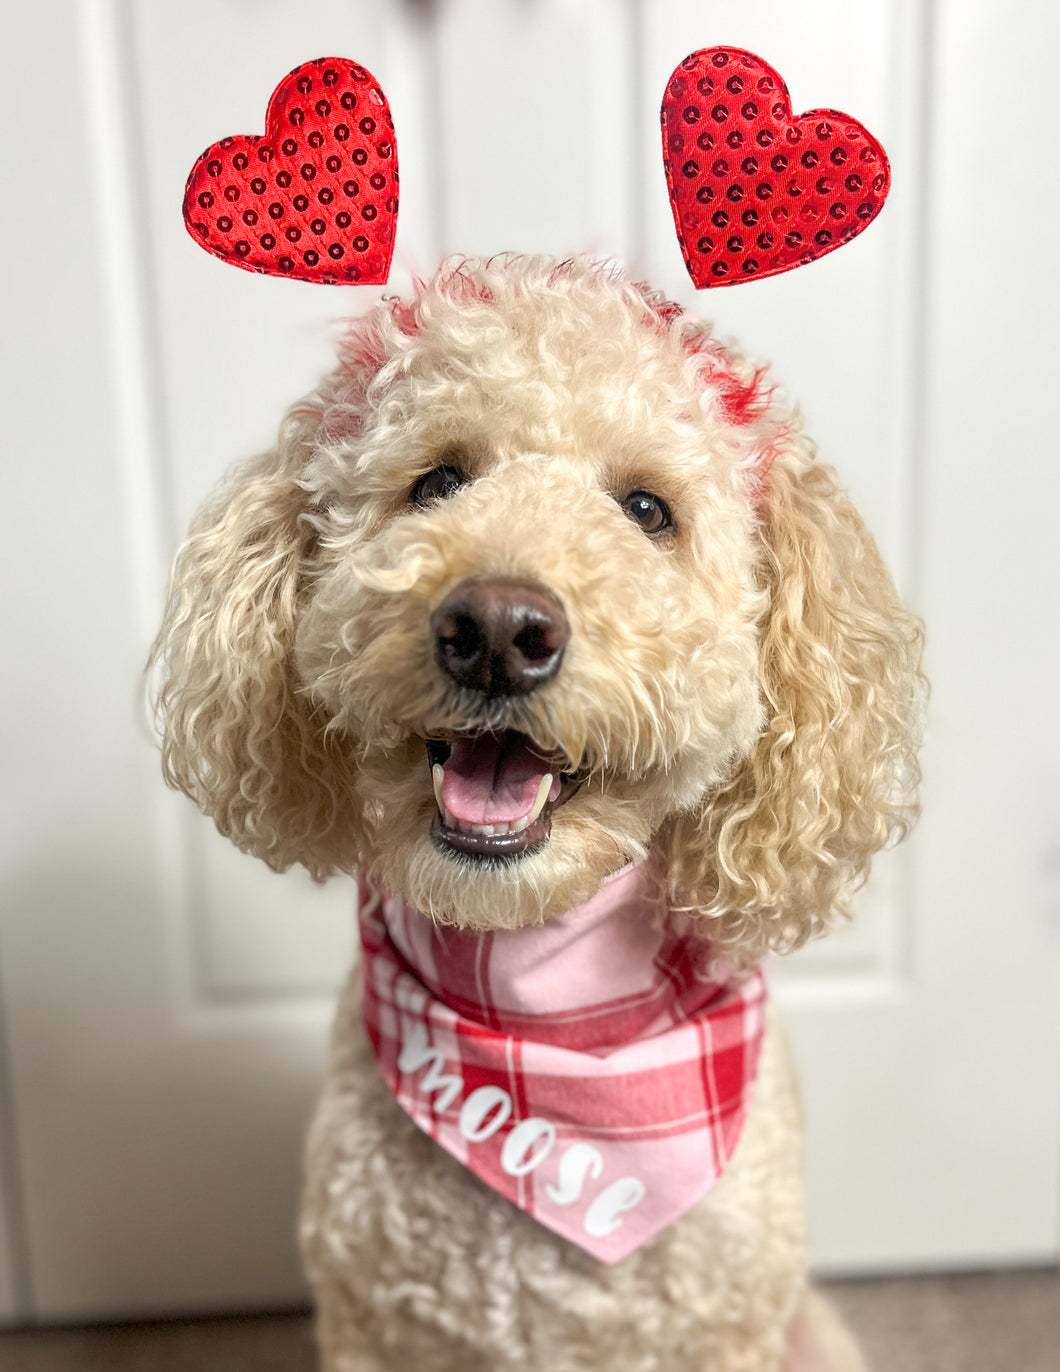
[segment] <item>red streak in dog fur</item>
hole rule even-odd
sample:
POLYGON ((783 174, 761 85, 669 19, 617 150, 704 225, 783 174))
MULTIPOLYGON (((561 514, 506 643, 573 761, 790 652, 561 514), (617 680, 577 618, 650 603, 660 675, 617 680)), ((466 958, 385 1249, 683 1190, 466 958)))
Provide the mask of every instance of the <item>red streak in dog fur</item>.
MULTIPOLYGON (((707 335, 700 334, 686 340, 685 346, 690 355, 703 357, 706 364, 701 372, 704 384, 716 393, 724 422, 740 427, 751 424, 762 414, 769 402, 769 388, 763 385, 765 368, 758 369, 749 381, 743 380, 728 365, 724 350, 707 335)), ((662 328, 667 329, 686 313, 678 302, 662 299, 645 283, 638 283, 637 287, 657 317, 662 328)))
POLYGON ((750 381, 744 381, 731 371, 721 368, 714 368, 708 373, 710 382, 718 396, 723 417, 727 422, 739 427, 749 425, 760 416, 768 402, 768 391, 761 386, 764 369, 757 370, 750 381))

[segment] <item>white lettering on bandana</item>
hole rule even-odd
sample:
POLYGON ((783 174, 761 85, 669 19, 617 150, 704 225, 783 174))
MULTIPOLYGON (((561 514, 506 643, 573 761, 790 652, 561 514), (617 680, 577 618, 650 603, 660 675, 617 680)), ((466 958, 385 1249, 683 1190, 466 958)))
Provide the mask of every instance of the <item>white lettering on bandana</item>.
POLYGON ((587 903, 538 927, 480 932, 443 927, 361 881, 362 1015, 385 1080, 412 1121, 492 1188, 552 1230, 606 1262, 617 1262, 688 1210, 713 1187, 736 1146, 755 1079, 763 1031, 765 986, 761 974, 717 980, 708 971, 709 949, 675 918, 654 920, 645 863, 614 874, 587 903))

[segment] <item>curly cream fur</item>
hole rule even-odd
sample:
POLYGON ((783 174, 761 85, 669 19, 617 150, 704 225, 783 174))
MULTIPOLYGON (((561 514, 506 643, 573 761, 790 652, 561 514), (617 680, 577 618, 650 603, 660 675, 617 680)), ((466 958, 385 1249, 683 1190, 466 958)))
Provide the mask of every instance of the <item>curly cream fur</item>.
POLYGON ((761 637, 760 678, 768 721, 744 765, 692 815, 676 817, 669 840, 674 885, 681 899, 712 920, 710 938, 756 958, 769 948, 789 949, 826 930, 852 890, 867 877, 873 854, 904 837, 915 818, 922 689, 919 672, 922 635, 919 623, 902 605, 873 542, 830 468, 818 465, 806 440, 792 435, 765 478, 764 570, 770 602, 761 637))
MULTIPOLYGON (((434 919, 485 928, 539 921, 586 899, 625 861, 649 855, 675 906, 693 913, 710 942, 748 962, 824 931, 879 849, 901 837, 913 818, 921 692, 919 625, 901 605, 873 544, 835 478, 757 372, 698 323, 613 270, 588 263, 509 258, 449 264, 407 304, 390 300, 350 326, 335 372, 288 416, 275 451, 239 470, 201 514, 177 560, 165 622, 155 646, 165 770, 238 845, 279 869, 300 861, 318 878, 364 865, 434 919), (550 842, 511 865, 468 864, 438 850, 428 835, 436 810, 423 740, 449 730, 517 728, 588 775, 554 817, 550 842), (559 677, 531 694, 495 701, 454 685, 435 666, 429 616, 456 584, 485 576, 542 582, 562 604, 572 632, 559 677), (639 488, 663 497, 675 516, 673 533, 650 539, 622 512, 621 498, 639 488), (450 499, 421 508, 408 499, 417 479, 441 463, 457 464, 469 479, 450 499)), ((802 1286, 796 1128, 783 1071, 765 1071, 732 1171, 700 1207, 636 1257, 606 1273, 487 1194, 398 1116, 374 1079, 350 1007, 340 1012, 335 1066, 310 1153, 305 1230, 329 1371, 382 1367, 775 1369, 802 1286)), ((800 1329, 822 1323, 811 1301, 800 1329)))
POLYGON ((303 559, 311 532, 303 521, 304 499, 297 483, 312 429, 297 410, 285 422, 278 451, 235 470, 212 501, 205 503, 176 559, 164 625, 151 653, 161 672, 157 708, 162 727, 163 770, 168 783, 185 791, 239 847, 260 857, 280 871, 299 861, 320 878, 347 862, 357 846, 349 756, 320 713, 299 691, 291 661, 303 559))

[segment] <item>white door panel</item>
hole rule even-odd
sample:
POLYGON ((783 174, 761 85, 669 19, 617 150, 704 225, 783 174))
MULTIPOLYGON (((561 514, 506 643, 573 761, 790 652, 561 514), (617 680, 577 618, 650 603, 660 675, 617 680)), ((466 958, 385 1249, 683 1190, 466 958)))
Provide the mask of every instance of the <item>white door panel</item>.
MULTIPOLYGON (((1058 563, 1048 521, 1060 501, 1060 479, 1043 442, 1056 353, 1042 304, 1056 299, 1056 271, 1010 252, 987 273, 1010 229, 1003 204, 982 189, 984 163, 1003 184, 1033 184, 1041 224, 1058 223, 1057 187, 1022 144, 995 144, 992 84, 1000 64, 1024 62, 1026 119, 1050 114, 1028 74, 1057 38, 1055 12, 1026 6, 1017 19, 994 3, 743 3, 450 0, 450 4, 193 0, 178 7, 106 0, 19 6, 5 5, 16 98, 30 103, 46 69, 68 102, 36 113, 41 136, 68 151, 62 181, 32 166, 48 269, 15 273, 3 376, 17 377, 6 466, 11 567, 3 640, 19 647, 2 689, 8 787, 0 961, 16 1121, 5 1137, 17 1142, 33 1312, 46 1319, 291 1302, 303 1294, 292 1241, 302 1131, 322 1069, 333 992, 352 955, 352 889, 275 875, 232 850, 183 799, 166 793, 136 699, 138 674, 160 611, 166 563, 193 509, 231 461, 270 443, 283 410, 328 366, 336 317, 363 309, 381 290, 327 289, 235 271, 198 250, 179 218, 185 174, 214 138, 260 129, 270 89, 295 63, 326 53, 355 56, 378 76, 393 105, 401 159, 402 209, 391 290, 432 269, 443 251, 591 251, 624 255, 641 274, 771 361, 865 511, 906 591, 929 620, 933 685, 924 821, 910 845, 881 860, 850 928, 799 955, 776 976, 804 1072, 814 1255, 831 1270, 1057 1257, 1059 1146, 1056 998, 1060 752, 1043 722, 1056 691, 1058 563), (666 198, 656 115, 666 77, 685 52, 720 41, 756 49, 788 79, 795 107, 845 107, 881 136, 895 167, 891 204, 862 239, 807 270, 697 297, 685 276, 666 198), (73 234, 69 205, 88 215, 73 234)), ((0 1318, 13 1307, 0 1228, 0 1318)))

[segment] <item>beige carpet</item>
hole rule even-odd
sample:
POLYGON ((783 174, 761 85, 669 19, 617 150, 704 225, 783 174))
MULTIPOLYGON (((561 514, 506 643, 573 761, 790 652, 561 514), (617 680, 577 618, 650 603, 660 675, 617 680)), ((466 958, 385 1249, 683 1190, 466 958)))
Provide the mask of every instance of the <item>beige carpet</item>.
MULTIPOLYGON (((876 1372, 1057 1372, 1060 1367, 1060 1273, 1047 1271, 892 1279, 828 1284, 828 1290, 859 1336, 876 1372)), ((316 1372, 310 1322, 304 1314, 164 1323, 79 1330, 15 1331, 0 1334, 0 1372, 316 1372)))
POLYGON ((1060 1271, 1048 1270, 937 1277, 902 1278, 829 1284, 828 1291, 858 1336, 874 1372, 1060 1372, 1060 1271))

